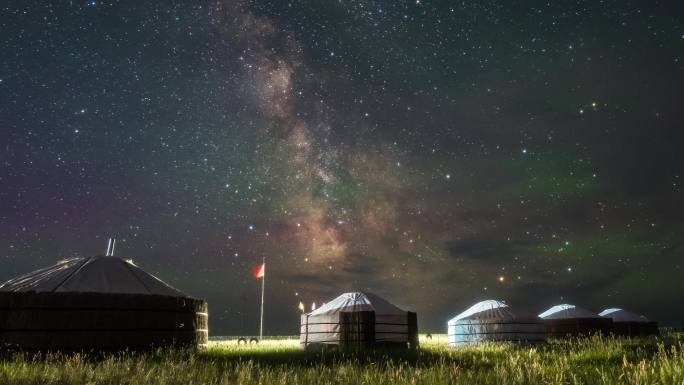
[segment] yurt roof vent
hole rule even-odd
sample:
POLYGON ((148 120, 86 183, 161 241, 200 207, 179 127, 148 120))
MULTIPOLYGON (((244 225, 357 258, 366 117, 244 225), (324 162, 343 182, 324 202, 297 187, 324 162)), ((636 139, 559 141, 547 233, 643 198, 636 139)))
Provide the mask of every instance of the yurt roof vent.
POLYGON ((106 256, 114 256, 114 252, 116 244, 116 239, 112 238, 109 238, 108 241, 107 249, 105 255, 106 256))

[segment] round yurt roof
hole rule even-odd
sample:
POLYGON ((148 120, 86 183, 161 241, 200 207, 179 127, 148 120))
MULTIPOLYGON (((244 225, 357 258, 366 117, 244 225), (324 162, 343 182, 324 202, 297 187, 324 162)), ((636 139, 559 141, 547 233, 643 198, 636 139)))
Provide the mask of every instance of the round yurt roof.
POLYGON ((393 314, 406 314, 407 312, 394 305, 382 298, 370 293, 355 292, 344 293, 317 309, 308 314, 309 316, 328 315, 340 312, 374 311, 378 314, 392 315, 393 314))
POLYGON ((135 265, 132 261, 114 257, 98 257, 90 257, 74 258, 63 260, 54 265, 36 270, 27 274, 16 277, 0 284, 0 291, 19 292, 69 292, 92 293, 143 294, 188 297, 186 295, 135 265))
POLYGON ((522 319, 534 319, 532 315, 515 311, 508 305, 501 301, 495 300, 486 300, 477 303, 450 320, 449 322, 452 323, 465 320, 491 320, 510 321, 522 319))
POLYGON ((608 308, 599 313, 599 316, 610 318, 615 322, 651 322, 647 317, 630 312, 623 309, 617 308, 608 308))
POLYGON ((598 315, 586 309, 569 304, 561 304, 552 307, 540 314, 539 313, 539 317, 546 320, 563 319, 588 318, 600 318, 598 315))

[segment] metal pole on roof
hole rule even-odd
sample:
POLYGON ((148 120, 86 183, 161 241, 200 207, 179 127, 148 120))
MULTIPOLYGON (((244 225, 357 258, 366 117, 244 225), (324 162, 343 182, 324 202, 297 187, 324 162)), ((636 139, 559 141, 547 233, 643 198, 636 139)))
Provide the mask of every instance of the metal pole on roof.
POLYGON ((107 249, 105 255, 105 256, 109 256, 110 251, 112 242, 112 238, 109 238, 108 241, 107 249))
POLYGON ((112 244, 110 256, 114 256, 114 252, 116 243, 116 239, 114 237, 112 240, 112 244))

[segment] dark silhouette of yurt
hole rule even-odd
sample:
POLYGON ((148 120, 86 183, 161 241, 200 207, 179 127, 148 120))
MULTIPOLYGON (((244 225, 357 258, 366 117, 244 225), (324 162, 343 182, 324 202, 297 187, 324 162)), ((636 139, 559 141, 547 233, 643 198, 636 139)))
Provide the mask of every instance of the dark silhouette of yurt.
POLYGON ((208 338, 208 322, 207 305, 205 301, 189 297, 136 266, 132 261, 113 257, 87 257, 64 260, 54 265, 14 278, 0 285, 0 347, 12 349, 31 350, 110 350, 130 349, 134 350, 173 346, 187 346, 205 349, 208 338))
POLYGON ((448 321, 448 346, 457 346, 467 344, 491 341, 500 341, 532 344, 546 341, 547 337, 544 323, 535 315, 512 308, 503 302, 494 300, 487 300, 475 304, 452 319, 448 321))
POLYGON ((560 304, 552 307, 539 315, 544 322, 549 338, 557 338, 570 337, 600 333, 608 335, 611 331, 612 323, 611 319, 602 317, 586 309, 569 304, 560 304))
POLYGON ((314 311, 301 315, 300 342, 302 348, 306 348, 329 346, 335 346, 343 349, 369 347, 398 348, 414 348, 418 346, 417 320, 416 313, 403 310, 383 299, 370 293, 352 292, 342 294, 314 311))
POLYGON ((650 320, 645 316, 636 314, 619 308, 609 308, 602 311, 599 315, 612 320, 612 326, 611 330, 614 334, 622 336, 640 336, 657 335, 659 334, 658 323, 650 320))

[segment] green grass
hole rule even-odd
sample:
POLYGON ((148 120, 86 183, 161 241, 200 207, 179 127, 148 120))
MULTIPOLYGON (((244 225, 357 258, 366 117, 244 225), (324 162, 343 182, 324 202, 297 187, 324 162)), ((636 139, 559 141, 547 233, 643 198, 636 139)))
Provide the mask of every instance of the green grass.
POLYGON ((545 345, 528 347, 511 344, 487 344, 457 348, 447 348, 444 335, 429 341, 422 340, 421 348, 414 352, 373 351, 360 353, 320 352, 306 352, 299 350, 298 341, 293 339, 266 340, 257 346, 238 346, 235 341, 212 341, 207 353, 201 354, 184 351, 164 351, 142 354, 121 354, 95 358, 77 354, 65 355, 54 354, 40 357, 18 354, 0 359, 0 384, 369 384, 497 384, 684 384, 684 337, 673 334, 661 338, 625 339, 595 337, 551 342, 545 345))

